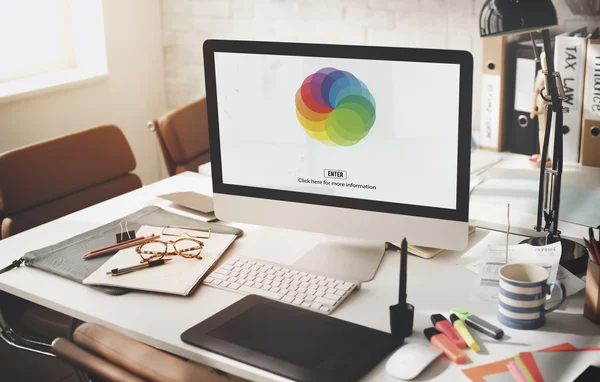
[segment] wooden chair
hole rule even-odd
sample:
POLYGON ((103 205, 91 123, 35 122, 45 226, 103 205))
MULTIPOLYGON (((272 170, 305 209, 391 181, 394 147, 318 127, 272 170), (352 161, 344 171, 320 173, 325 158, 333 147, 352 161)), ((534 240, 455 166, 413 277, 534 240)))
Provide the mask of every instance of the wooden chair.
MULTIPOLYGON (((50 221, 141 187, 140 178, 132 172, 136 166, 136 161, 128 142, 120 129, 112 124, 93 128, 27 146, 0 154, 0 208, 1 238, 3 239, 50 221)), ((0 336, 11 345, 50 355, 50 342, 58 336, 66 334, 69 326, 69 317, 46 308, 28 302, 6 293, 0 293, 0 336)))
POLYGON ((91 323, 85 323, 77 328, 74 332, 72 342, 64 338, 56 338, 52 344, 52 351, 61 359, 87 374, 93 380, 98 378, 104 381, 117 381, 136 382, 143 381, 166 382, 227 382, 232 380, 227 376, 199 365, 185 361, 179 358, 144 344, 113 330, 91 323))
POLYGON ((167 169, 170 176, 186 171, 198 172, 198 166, 210 161, 210 157, 206 103, 206 98, 201 99, 171 111, 159 118, 148 122, 147 126, 150 131, 156 133, 167 169))

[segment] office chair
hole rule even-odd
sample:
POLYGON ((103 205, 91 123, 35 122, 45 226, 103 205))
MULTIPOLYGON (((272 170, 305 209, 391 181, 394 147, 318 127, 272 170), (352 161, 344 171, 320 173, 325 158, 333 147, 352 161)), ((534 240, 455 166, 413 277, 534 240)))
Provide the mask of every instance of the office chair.
MULTIPOLYGON (((120 129, 112 124, 93 128, 23 147, 0 154, 0 238, 4 239, 8 237, 63 216, 141 187, 139 176, 131 172, 136 168, 136 161, 128 142, 120 129)), ((0 293, 0 335, 9 345, 52 356, 50 344, 53 339, 68 332, 70 317, 5 293, 0 293)))
POLYGON ((198 166, 210 161, 207 112, 206 107, 206 99, 203 98, 187 105, 171 111, 159 118, 148 122, 147 126, 150 131, 156 133, 167 169, 170 176, 186 171, 198 172, 198 166))
POLYGON ((239 379, 235 377, 229 377, 211 370, 200 365, 185 361, 179 358, 144 344, 113 330, 91 323, 84 323, 74 331, 71 342, 65 338, 56 338, 52 344, 52 350, 57 357, 65 361, 87 375, 87 380, 119 381, 134 382, 143 381, 166 382, 180 381, 217 382, 228 382, 239 379))

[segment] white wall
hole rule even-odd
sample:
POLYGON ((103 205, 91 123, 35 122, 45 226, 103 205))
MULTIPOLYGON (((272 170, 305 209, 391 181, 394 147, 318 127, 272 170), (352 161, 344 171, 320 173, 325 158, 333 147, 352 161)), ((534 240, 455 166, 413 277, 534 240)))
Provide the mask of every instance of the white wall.
MULTIPOLYGON (((478 28, 478 18, 484 0, 162 0, 165 70, 167 100, 169 107, 180 106, 204 94, 202 51, 202 42, 209 38, 225 38, 334 43, 459 49, 471 51, 475 60, 473 111, 474 128, 478 128, 479 121, 481 56, 481 41, 478 28)), ((582 25, 599 25, 598 18, 573 16, 563 0, 554 0, 562 30, 582 25)))
POLYGON ((161 41, 161 16, 159 0, 103 0, 107 55, 109 77, 94 83, 55 91, 8 103, 0 103, 0 152, 35 142, 103 124, 115 124, 123 130, 134 152, 137 162, 136 172, 145 184, 156 181, 166 173, 155 136, 146 130, 146 121, 166 111, 163 59, 161 41))

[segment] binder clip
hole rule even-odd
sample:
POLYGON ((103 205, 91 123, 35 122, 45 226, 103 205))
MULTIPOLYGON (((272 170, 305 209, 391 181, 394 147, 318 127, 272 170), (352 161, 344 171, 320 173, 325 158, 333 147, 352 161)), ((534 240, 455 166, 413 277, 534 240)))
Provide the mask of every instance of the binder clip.
POLYGON ((120 233, 116 234, 116 242, 119 243, 130 240, 135 238, 135 231, 131 230, 128 230, 128 225, 127 221, 122 221, 119 223, 120 229, 120 233))

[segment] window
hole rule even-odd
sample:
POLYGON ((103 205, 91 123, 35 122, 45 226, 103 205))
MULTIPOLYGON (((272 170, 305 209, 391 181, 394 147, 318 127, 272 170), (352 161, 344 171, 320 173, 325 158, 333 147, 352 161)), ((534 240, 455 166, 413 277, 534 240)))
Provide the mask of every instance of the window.
POLYGON ((0 101, 12 99, 37 92, 104 76, 107 74, 105 42, 101 0, 0 0, 0 50, 2 57, 0 61, 0 101))

